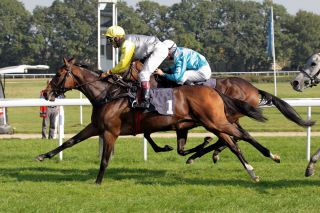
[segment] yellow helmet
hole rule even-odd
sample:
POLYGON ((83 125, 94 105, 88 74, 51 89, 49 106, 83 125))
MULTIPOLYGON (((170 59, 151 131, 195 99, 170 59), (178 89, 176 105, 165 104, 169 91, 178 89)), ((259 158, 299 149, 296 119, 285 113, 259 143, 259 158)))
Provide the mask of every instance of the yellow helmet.
POLYGON ((123 28, 119 26, 112 26, 107 29, 105 34, 102 35, 105 35, 107 37, 112 37, 110 38, 119 37, 123 37, 125 36, 125 32, 123 28))

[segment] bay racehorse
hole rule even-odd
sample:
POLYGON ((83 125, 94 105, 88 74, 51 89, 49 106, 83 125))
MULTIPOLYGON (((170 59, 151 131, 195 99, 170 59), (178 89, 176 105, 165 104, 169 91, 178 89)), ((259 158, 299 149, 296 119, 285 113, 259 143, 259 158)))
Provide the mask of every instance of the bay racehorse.
MULTIPOLYGON (((286 118, 300 126, 305 127, 311 126, 315 124, 315 121, 303 120, 301 117, 288 103, 277 97, 265 91, 258 89, 249 82, 239 77, 229 77, 227 78, 220 78, 216 79, 216 84, 214 88, 218 91, 230 97, 244 101, 253 106, 256 107, 273 104, 286 118)), ((216 162, 219 158, 219 153, 226 148, 225 143, 220 139, 214 144, 202 149, 211 139, 210 137, 206 137, 203 144, 196 149, 184 150, 185 141, 179 141, 177 148, 179 154, 184 156, 194 150, 198 153, 196 153, 188 159, 187 163, 191 163, 195 159, 211 151, 215 150, 213 153, 213 161, 216 162)), ((131 65, 127 72, 123 73, 123 79, 127 81, 136 81, 138 78, 138 74, 144 65, 139 61, 134 61, 131 65)), ((268 149, 264 147, 253 138, 249 142, 265 156, 270 158, 276 162, 280 162, 280 157, 277 155, 273 155, 268 149)), ((171 81, 168 81, 158 76, 153 75, 151 78, 151 87, 176 87, 179 86, 171 81)), ((154 142, 149 134, 145 134, 145 137, 148 141, 156 153, 157 152, 169 151, 173 149, 167 145, 164 147, 160 147, 154 142)), ((227 115, 229 122, 234 123, 240 128, 239 119, 244 115, 238 114, 234 115, 227 115)))
MULTIPOLYGON (((55 149, 46 153, 37 156, 37 160, 42 161, 46 158, 51 158, 61 151, 74 145, 92 136, 100 135, 103 139, 103 149, 99 172, 96 179, 96 184, 101 184, 106 169, 115 143, 119 135, 130 135, 134 134, 134 128, 135 124, 134 115, 137 110, 132 109, 126 96, 127 92, 127 84, 112 76, 104 81, 101 81, 98 73, 89 70, 83 67, 76 65, 74 60, 69 60, 64 59, 64 64, 57 72, 44 91, 44 96, 46 100, 54 101, 56 97, 72 89, 76 89, 82 92, 89 100, 92 104, 92 108, 91 123, 76 135, 55 149)), ((245 140, 250 140, 251 136, 244 131, 230 123, 227 119, 226 114, 234 114, 241 113, 260 121, 265 121, 265 119, 259 110, 242 101, 227 97, 206 86, 183 86, 172 89, 175 102, 174 109, 174 115, 168 116, 161 115, 155 112, 142 113, 140 123, 139 133, 146 133, 150 134, 154 132, 161 131, 175 130, 179 141, 184 136, 183 132, 187 129, 193 127, 195 123, 202 126, 224 140, 233 153, 237 156, 247 172, 254 181, 260 180, 255 174, 252 166, 246 161, 239 148, 233 141, 230 136, 245 140)))
MULTIPOLYGON (((299 74, 291 81, 292 88, 297 91, 300 92, 307 88, 311 88, 318 85, 320 81, 320 53, 316 53, 316 54, 311 55, 307 60, 306 64, 304 65, 303 69, 301 69, 299 74)), ((313 175, 315 170, 314 168, 317 161, 319 160, 320 156, 320 147, 314 154, 311 158, 306 169, 305 174, 306 177, 313 175)))

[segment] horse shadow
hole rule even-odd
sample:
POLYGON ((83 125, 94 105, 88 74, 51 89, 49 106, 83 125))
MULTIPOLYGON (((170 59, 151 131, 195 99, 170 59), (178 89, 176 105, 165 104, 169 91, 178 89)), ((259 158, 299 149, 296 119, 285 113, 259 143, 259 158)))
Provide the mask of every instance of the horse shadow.
MULTIPOLYGON (((123 167, 121 168, 110 168, 106 171, 105 178, 105 182, 109 179, 116 180, 129 180, 133 181, 137 184, 146 185, 152 185, 154 184, 166 186, 192 185, 209 186, 217 187, 222 186, 234 186, 253 189, 261 193, 268 193, 267 190, 271 188, 275 189, 288 188, 303 188, 307 186, 311 186, 318 187, 320 184, 320 179, 301 179, 301 178, 270 180, 263 180, 258 183, 253 183, 250 179, 246 180, 241 178, 237 179, 231 179, 215 178, 213 175, 212 178, 192 178, 180 175, 171 175, 166 173, 169 171, 162 169, 154 169, 132 168, 123 167)), ((8 182, 16 181, 47 182, 59 182, 90 181, 94 182, 99 169, 65 169, 41 167, 18 167, 16 168, 0 168, 0 172, 3 177, 8 177, 8 182)))

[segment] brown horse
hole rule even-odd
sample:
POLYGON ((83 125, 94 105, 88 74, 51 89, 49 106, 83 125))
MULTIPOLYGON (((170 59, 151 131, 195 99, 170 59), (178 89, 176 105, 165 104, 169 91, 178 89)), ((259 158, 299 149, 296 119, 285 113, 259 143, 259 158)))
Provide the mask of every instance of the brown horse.
MULTIPOLYGON (((301 93, 304 89, 313 87, 318 85, 320 81, 319 75, 320 73, 320 53, 317 53, 310 56, 307 61, 303 68, 300 72, 294 79, 291 83, 293 89, 301 93)), ((305 172, 305 176, 308 177, 314 174, 315 169, 314 168, 317 161, 319 160, 320 156, 320 147, 311 158, 305 172)))
MULTIPOLYGON (((216 79, 216 84, 215 89, 230 97, 244 101, 255 107, 272 104, 276 106, 279 111, 288 119, 302 127, 306 127, 314 125, 315 121, 304 121, 298 113, 291 106, 281 99, 267 92, 257 88, 247 81, 241 78, 235 77, 230 77, 228 78, 224 78, 216 79)), ((187 163, 191 163, 195 159, 211 151, 215 150, 213 154, 213 161, 216 162, 219 158, 219 153, 226 148, 225 143, 219 139, 218 143, 202 149, 212 139, 208 137, 204 139, 204 143, 195 149, 188 150, 184 151, 185 140, 177 144, 178 153, 183 156, 191 152, 196 151, 196 153, 188 159, 187 163)), ((140 61, 136 61, 131 64, 130 68, 123 76, 124 80, 132 81, 137 80, 138 74, 144 65, 140 61)), ((261 152, 265 156, 270 158, 276 162, 280 162, 280 157, 271 153, 268 149, 264 147, 252 138, 252 140, 248 142, 261 152)), ((151 85, 154 87, 174 87, 179 85, 177 85, 164 79, 157 79, 152 76, 151 81, 151 85)), ((155 152, 169 151, 173 149, 167 145, 161 149, 152 139, 149 134, 145 134, 145 137, 151 145, 155 152)), ((239 114, 226 116, 231 123, 236 123, 240 129, 239 118, 244 115, 239 114)))
MULTIPOLYGON (((89 99, 93 106, 91 119, 91 123, 76 135, 52 151, 37 156, 37 160, 41 161, 47 158, 51 158, 61 151, 74 145, 92 136, 100 135, 103 139, 103 148, 100 169, 96 181, 97 185, 101 183, 111 155, 115 142, 119 135, 130 135, 134 134, 134 124, 135 126, 134 113, 137 111, 130 108, 128 98, 124 96, 127 92, 127 88, 126 84, 118 79, 109 78, 105 81, 101 81, 98 74, 80 66, 76 65, 74 60, 68 61, 64 58, 64 66, 60 68, 50 82, 44 92, 45 99, 53 101, 59 95, 72 89, 76 89, 80 91, 89 99)), ((240 150, 230 137, 233 136, 245 140, 250 140, 252 137, 245 132, 230 123, 227 119, 225 113, 235 114, 240 112, 259 121, 265 120, 260 111, 244 102, 221 95, 211 88, 204 86, 183 86, 173 89, 173 95, 175 102, 174 110, 175 114, 171 116, 167 116, 161 115, 155 112, 143 113, 141 115, 140 132, 135 133, 146 133, 151 134, 152 132, 173 130, 177 131, 178 141, 184 136, 184 132, 188 129, 192 127, 194 123, 201 125, 214 134, 223 139, 231 150, 239 159, 248 173, 254 181, 260 180, 255 174, 252 166, 244 158, 240 150)))

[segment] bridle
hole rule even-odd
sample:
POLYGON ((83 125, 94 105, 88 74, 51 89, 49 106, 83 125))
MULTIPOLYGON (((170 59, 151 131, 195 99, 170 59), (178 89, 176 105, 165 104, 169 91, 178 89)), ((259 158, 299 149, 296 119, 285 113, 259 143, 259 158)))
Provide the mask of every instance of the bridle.
POLYGON ((58 96, 65 93, 66 92, 74 89, 78 89, 88 84, 94 83, 95 82, 101 79, 97 79, 93 81, 82 83, 84 84, 79 84, 79 83, 76 78, 72 71, 71 66, 66 66, 66 72, 61 82, 57 84, 53 83, 55 82, 51 82, 54 86, 55 88, 52 89, 52 92, 57 96, 58 96), (64 86, 68 76, 71 76, 76 85, 77 86, 67 88, 67 87, 64 86))
POLYGON ((310 87, 316 86, 318 86, 316 85, 320 83, 320 78, 319 80, 318 76, 320 73, 320 68, 313 76, 309 75, 305 70, 300 70, 301 73, 310 80, 310 87))

